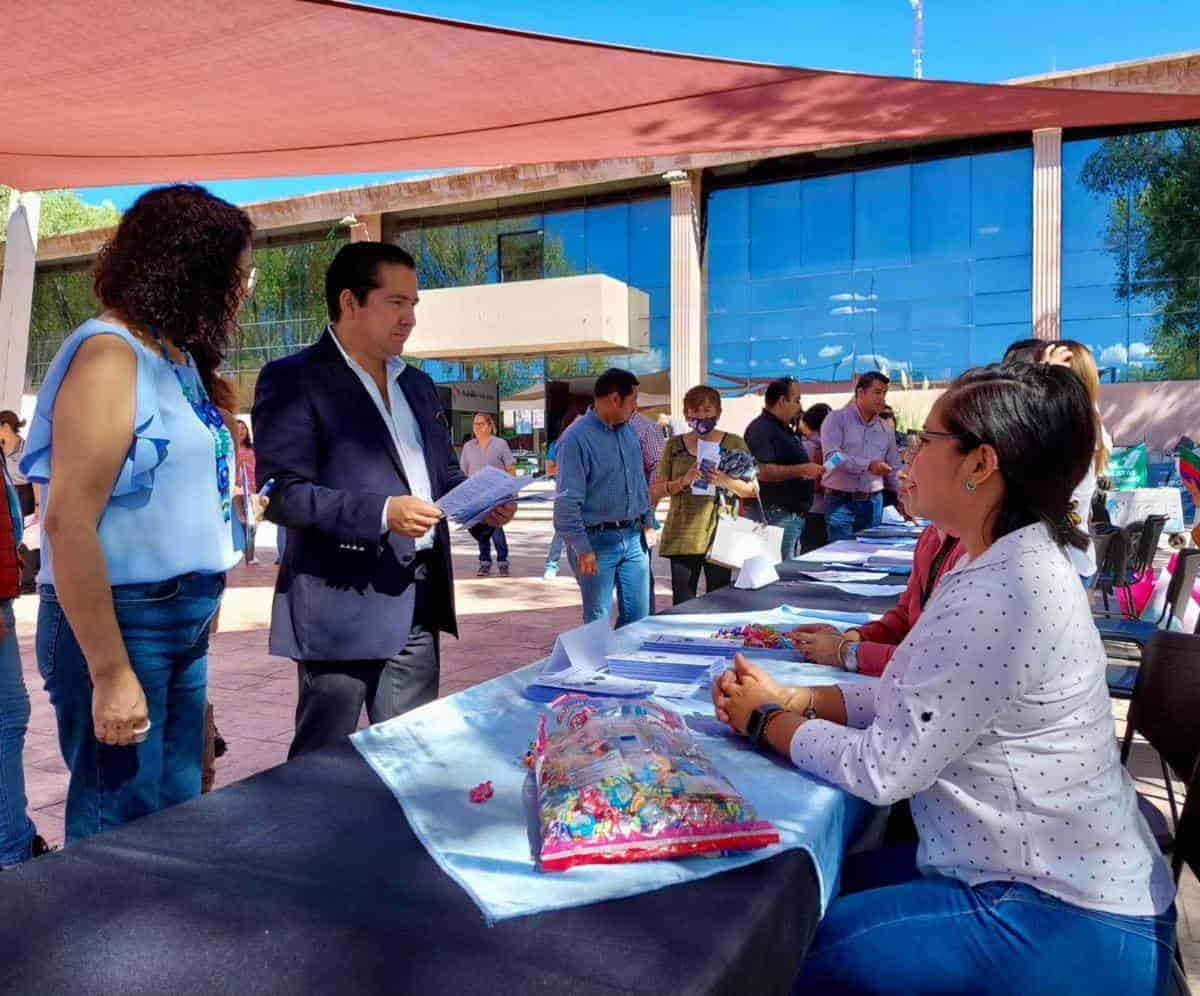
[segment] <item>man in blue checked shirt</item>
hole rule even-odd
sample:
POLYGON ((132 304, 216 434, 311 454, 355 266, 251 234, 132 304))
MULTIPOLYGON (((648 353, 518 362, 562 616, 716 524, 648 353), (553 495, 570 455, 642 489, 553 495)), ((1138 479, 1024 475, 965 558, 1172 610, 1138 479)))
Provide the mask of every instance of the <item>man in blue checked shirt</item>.
POLYGON ((618 602, 618 627, 647 616, 649 601, 650 569, 647 535, 652 534, 654 523, 638 437, 630 422, 637 409, 639 381, 631 372, 613 367, 596 379, 593 407, 572 425, 571 432, 557 441, 557 491, 554 514, 555 528, 566 542, 570 560, 582 593, 584 623, 610 616, 614 586, 618 602))

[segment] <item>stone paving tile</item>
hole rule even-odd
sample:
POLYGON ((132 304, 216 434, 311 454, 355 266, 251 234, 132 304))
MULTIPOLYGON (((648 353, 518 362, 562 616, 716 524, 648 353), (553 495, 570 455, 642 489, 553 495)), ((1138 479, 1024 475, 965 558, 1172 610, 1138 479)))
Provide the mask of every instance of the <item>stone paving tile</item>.
MULTIPOLYGON (((477 550, 466 533, 455 536, 454 559, 460 639, 443 639, 441 696, 449 695, 538 660, 550 653, 556 634, 581 623, 579 592, 565 557, 555 580, 542 580, 543 559, 553 531, 548 520, 539 518, 509 526, 511 578, 476 579, 477 550)), ((261 564, 233 570, 210 655, 210 695, 219 728, 230 750, 216 765, 216 789, 284 762, 292 735, 296 694, 295 664, 267 654, 267 634, 275 572, 272 530, 260 534, 261 564)), ((24 596, 16 604, 17 629, 33 715, 25 747, 27 790, 32 818, 51 845, 61 845, 63 837, 67 775, 58 750, 54 715, 37 672, 34 643, 37 598, 24 596)), ((1180 889, 1180 941, 1193 989, 1200 991, 1200 883, 1186 870, 1180 889)), ((1130 765, 1141 792, 1166 811, 1166 795, 1156 758, 1146 745, 1137 743, 1130 765)), ((667 563, 658 556, 654 559, 657 605, 664 609, 671 603, 667 563)), ((1119 734, 1126 704, 1114 703, 1119 734)))

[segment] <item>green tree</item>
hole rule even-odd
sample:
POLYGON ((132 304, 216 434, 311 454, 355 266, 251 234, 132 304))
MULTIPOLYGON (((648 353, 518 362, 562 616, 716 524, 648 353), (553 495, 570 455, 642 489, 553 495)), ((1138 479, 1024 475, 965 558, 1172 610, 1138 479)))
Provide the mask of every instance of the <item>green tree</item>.
POLYGON ((1091 193, 1109 200, 1109 215, 1105 235, 1106 250, 1117 264, 1116 296, 1122 300, 1138 299, 1152 302, 1154 322, 1149 339, 1155 370, 1131 365, 1131 377, 1138 379, 1151 376, 1172 379, 1200 378, 1200 241, 1196 234, 1200 229, 1200 128, 1186 128, 1107 138, 1084 163, 1080 181, 1091 193))
MULTIPOLYGON (((42 193, 39 229, 40 236, 45 237, 77 231, 115 226, 120 220, 120 212, 110 200, 98 205, 88 204, 72 190, 55 190, 42 193)), ((12 189, 0 184, 0 205, 8 206, 12 189)), ((0 232, 0 241, 6 237, 6 232, 0 232)))

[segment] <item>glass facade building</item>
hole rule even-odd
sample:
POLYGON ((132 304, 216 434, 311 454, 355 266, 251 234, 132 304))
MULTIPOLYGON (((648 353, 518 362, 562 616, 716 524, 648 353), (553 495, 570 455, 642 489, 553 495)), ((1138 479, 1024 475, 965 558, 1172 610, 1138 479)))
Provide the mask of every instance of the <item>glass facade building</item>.
MULTIPOLYGON (((844 381, 865 370, 880 369, 892 375, 941 381, 970 366, 999 359, 1008 343, 1030 334, 1032 262, 1032 148, 1020 147, 883 163, 862 168, 715 187, 707 200, 708 366, 714 385, 787 374, 808 381, 844 381)), ((827 162, 810 158, 802 166, 828 168, 827 162)))
MULTIPOLYGON (((845 156, 820 153, 705 170, 701 213, 708 381, 730 389, 786 374, 808 381, 844 382, 874 367, 914 382, 944 382, 968 367, 999 360, 1009 342, 1033 335, 1033 151, 1029 134, 845 156)), ((1200 379, 1200 238, 1195 205, 1200 203, 1200 127, 1064 135, 1062 144, 1061 335, 1090 345, 1107 381, 1200 379)), ((591 374, 616 363, 643 374, 670 369, 671 201, 665 184, 642 178, 622 190, 494 207, 382 216, 383 237, 413 253, 423 288, 446 288, 599 273, 622 281, 649 295, 649 352, 632 354, 491 358, 465 363, 429 360, 421 364, 437 381, 496 380, 504 398, 541 382, 591 374)), ((324 326, 323 275, 345 232, 337 228, 335 238, 289 237, 255 249, 260 282, 227 365, 248 384, 264 362, 311 342, 324 326)), ((96 309, 85 264, 39 267, 35 283, 27 381, 34 390, 64 335, 96 309)))
POLYGON ((1200 230, 1196 225, 1200 191, 1200 129, 1194 127, 1069 140, 1063 142, 1062 303, 1062 336, 1086 343, 1093 350, 1105 381, 1194 379, 1200 375, 1200 230))
POLYGON ((665 190, 653 191, 520 208, 521 212, 398 220, 385 225, 384 238, 408 250, 417 262, 421 288, 442 288, 598 273, 618 279, 646 293, 649 298, 649 352, 618 356, 557 357, 546 360, 500 360, 467 364, 424 360, 422 366, 435 380, 494 379, 500 382, 502 396, 519 391, 544 378, 594 374, 615 363, 643 374, 669 368, 670 312, 670 200, 665 190))

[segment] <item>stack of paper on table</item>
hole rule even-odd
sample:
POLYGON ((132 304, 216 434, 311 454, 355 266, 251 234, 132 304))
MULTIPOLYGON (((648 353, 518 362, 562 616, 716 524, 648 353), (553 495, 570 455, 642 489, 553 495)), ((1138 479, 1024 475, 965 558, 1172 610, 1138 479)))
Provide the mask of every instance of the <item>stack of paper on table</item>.
POLYGON ((689 654, 669 653, 641 650, 607 655, 605 659, 610 674, 626 679, 691 685, 707 681, 714 675, 720 673, 728 667, 728 658, 721 656, 699 657, 689 654))
POLYGON ((690 654, 694 655, 732 657, 743 647, 743 640, 729 638, 692 636, 673 633, 655 633, 641 643, 641 650, 662 653, 690 654))

